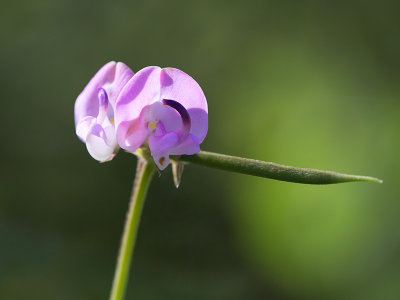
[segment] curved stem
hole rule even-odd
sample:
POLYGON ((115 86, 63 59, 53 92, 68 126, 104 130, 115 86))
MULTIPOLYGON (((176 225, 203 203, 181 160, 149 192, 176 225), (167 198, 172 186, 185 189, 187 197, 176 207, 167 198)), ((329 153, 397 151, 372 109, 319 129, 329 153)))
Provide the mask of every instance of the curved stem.
POLYGON ((146 193, 154 170, 154 164, 147 162, 147 160, 143 158, 138 159, 136 174, 132 194, 130 200, 130 204, 126 219, 125 226, 123 234, 112 288, 109 300, 120 300, 124 299, 127 283, 128 282, 130 265, 132 260, 132 255, 135 244, 142 211, 145 200, 146 193))
POLYGON ((251 159, 209 152, 202 151, 194 155, 185 155, 172 157, 174 160, 193 163, 224 170, 234 172, 267 178, 283 181, 307 184, 330 184, 357 181, 367 181, 371 182, 382 183, 382 180, 373 177, 344 174, 331 171, 320 170, 307 168, 300 168, 278 164, 271 162, 267 162, 251 159))

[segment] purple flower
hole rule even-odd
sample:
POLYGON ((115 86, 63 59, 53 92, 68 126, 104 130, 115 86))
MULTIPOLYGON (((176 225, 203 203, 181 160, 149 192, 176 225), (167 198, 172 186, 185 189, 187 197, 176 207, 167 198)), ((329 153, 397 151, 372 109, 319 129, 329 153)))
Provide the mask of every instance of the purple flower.
POLYGON ((208 128, 208 114, 207 101, 201 88, 194 79, 182 71, 172 68, 161 68, 152 66, 144 68, 135 74, 125 86, 118 97, 115 108, 115 121, 117 140, 121 148, 134 152, 139 148, 148 146, 158 168, 162 171, 169 163, 169 155, 195 154, 201 150, 199 146, 206 136, 208 128))
POLYGON ((116 138, 114 124, 114 115, 115 103, 118 96, 122 89, 133 75, 132 70, 124 64, 120 62, 117 63, 112 61, 103 66, 93 77, 76 100, 75 105, 75 119, 76 133, 81 140, 86 143, 88 151, 92 157, 101 162, 111 160, 118 149, 118 144, 116 138))

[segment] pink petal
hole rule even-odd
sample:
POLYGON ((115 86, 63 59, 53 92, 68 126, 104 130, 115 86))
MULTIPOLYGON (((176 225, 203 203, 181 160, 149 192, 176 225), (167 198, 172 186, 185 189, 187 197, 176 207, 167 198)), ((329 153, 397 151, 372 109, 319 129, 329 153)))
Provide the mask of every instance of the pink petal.
POLYGON ((110 102, 113 107, 115 107, 115 103, 119 95, 123 88, 126 84, 132 77, 134 74, 133 72, 128 66, 121 62, 117 62, 115 71, 115 75, 114 79, 111 83, 107 83, 104 87, 107 92, 109 99, 110 102))
POLYGON ((135 74, 128 82, 122 90, 117 100, 115 111, 115 120, 117 128, 121 122, 128 121, 132 121, 138 118, 143 108, 157 101, 159 101, 160 85, 159 79, 161 70, 159 67, 146 67, 135 74))
POLYGON ((90 155, 95 159, 102 162, 112 159, 112 158, 117 147, 117 143, 115 138, 112 138, 113 132, 110 136, 109 128, 111 127, 105 128, 108 130, 104 130, 99 124, 95 124, 91 129, 86 138, 86 143, 87 149, 90 155))
POLYGON ((133 152, 143 145, 147 137, 149 132, 148 125, 149 107, 145 107, 140 113, 139 117, 133 120, 123 120, 121 123, 121 118, 119 124, 116 124, 116 136, 118 143, 120 147, 129 151, 133 152))
POLYGON ((91 128, 96 122, 96 118, 91 116, 87 116, 87 117, 82 118, 76 127, 76 133, 80 139, 84 142, 86 142, 86 139, 89 132, 91 128))
POLYGON ((156 102, 151 105, 151 106, 150 110, 151 114, 149 117, 149 122, 160 121, 158 124, 162 124, 164 129, 168 132, 171 131, 175 131, 179 129, 182 125, 182 121, 181 117, 177 111, 173 108, 169 106, 161 104, 163 103, 161 102, 156 102))
POLYGON ((152 155, 156 155, 161 153, 168 152, 167 150, 168 150, 174 146, 178 141, 178 135, 174 132, 169 132, 162 136, 157 136, 154 134, 149 137, 149 145, 152 155))
POLYGON ((114 105, 117 97, 123 87, 133 75, 131 69, 121 62, 115 63, 117 62, 112 61, 103 66, 93 77, 89 82, 82 92, 77 98, 75 104, 75 124, 79 123, 81 119, 87 116, 91 116, 96 117, 98 113, 98 89, 103 87, 106 91, 110 102, 112 106, 114 105))
POLYGON ((195 80, 185 73, 177 69, 170 68, 162 69, 154 66, 142 69, 132 77, 119 94, 115 107, 115 122, 118 142, 121 147, 130 151, 134 151, 145 143, 147 137, 151 153, 158 167, 163 170, 169 163, 169 155, 194 154, 200 151, 199 145, 205 138, 208 128, 208 111, 206 99, 202 90, 195 80), (176 109, 162 103, 163 99, 169 99, 180 103, 189 113, 191 120, 190 135, 186 138, 178 135, 182 126, 182 118, 176 109), (149 127, 153 122, 157 122, 155 131, 149 127), (184 142, 179 138, 185 138, 184 142))
POLYGON ((154 161, 160 170, 164 169, 168 166, 169 162, 169 151, 178 141, 178 135, 174 132, 170 132, 161 136, 157 136, 153 133, 149 138, 149 145, 152 157, 153 157, 154 161))
POLYGON ((198 140, 196 136, 192 134, 190 134, 184 141, 169 151, 169 155, 192 155, 197 153, 200 152, 200 148, 198 140))

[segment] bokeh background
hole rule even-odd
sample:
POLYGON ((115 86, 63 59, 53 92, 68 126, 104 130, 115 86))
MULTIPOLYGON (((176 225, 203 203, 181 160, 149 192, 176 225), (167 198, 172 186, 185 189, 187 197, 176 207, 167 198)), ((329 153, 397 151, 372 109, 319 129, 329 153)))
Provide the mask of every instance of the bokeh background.
POLYGON ((137 244, 127 299, 400 299, 400 209, 399 174, 400 87, 399 83, 400 51, 400 6, 398 1, 212 1, 140 1, 2 0, 0 14, 0 84, 1 98, 0 121, 0 299, 10 300, 31 299, 107 299, 109 293, 137 158, 121 151, 112 162, 101 164, 92 159, 74 133, 73 108, 75 99, 95 72, 109 60, 123 61, 135 71, 149 65, 178 67, 193 76, 203 88, 209 103, 209 132, 202 149, 294 165, 376 176, 384 179, 384 184, 356 183, 328 186, 309 186, 278 182, 190 165, 186 167, 181 187, 176 191, 169 169, 154 178, 148 195, 137 244))

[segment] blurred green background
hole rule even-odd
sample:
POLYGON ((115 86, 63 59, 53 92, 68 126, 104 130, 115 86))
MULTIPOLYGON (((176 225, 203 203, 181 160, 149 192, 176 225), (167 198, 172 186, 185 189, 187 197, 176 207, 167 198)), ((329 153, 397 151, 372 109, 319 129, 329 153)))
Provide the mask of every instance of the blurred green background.
POLYGON ((10 300, 31 299, 107 299, 110 288, 136 163, 136 158, 121 151, 111 163, 100 164, 91 158, 74 133, 73 102, 94 73, 109 60, 123 61, 135 71, 149 65, 169 66, 181 69, 193 76, 203 88, 209 103, 209 133, 201 149, 294 165, 376 176, 385 180, 384 184, 356 183, 328 186, 308 186, 279 182, 193 166, 186 167, 180 190, 175 189, 169 169, 154 178, 147 200, 138 239, 127 299, 400 299, 400 210, 399 173, 400 88, 399 84, 400 50, 400 5, 398 1, 174 1, 52 1, 2 0, 0 14, 0 86, 2 94, 0 149, 0 299, 10 300))

